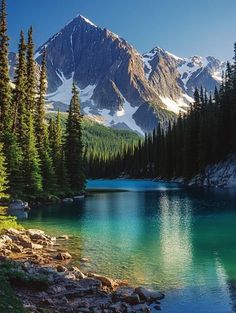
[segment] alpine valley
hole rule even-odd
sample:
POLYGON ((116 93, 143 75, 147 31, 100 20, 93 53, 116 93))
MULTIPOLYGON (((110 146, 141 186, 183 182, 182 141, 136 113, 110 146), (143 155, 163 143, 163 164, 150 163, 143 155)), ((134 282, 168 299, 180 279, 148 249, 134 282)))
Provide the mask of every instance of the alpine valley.
MULTIPOLYGON (((52 111, 58 110, 66 111, 71 98, 71 88, 73 80, 79 89, 83 113, 90 116, 93 120, 106 126, 110 126, 117 129, 129 129, 141 134, 152 131, 159 122, 165 129, 169 120, 173 120, 180 111, 185 112, 192 101, 194 89, 202 87, 209 92, 214 92, 215 87, 219 87, 221 76, 226 64, 211 56, 205 57, 195 56, 188 58, 180 58, 157 46, 149 52, 142 55, 126 41, 109 30, 100 28, 84 17, 79 15, 70 22, 38 49, 35 54, 35 60, 40 65, 42 61, 42 53, 46 48, 47 56, 47 71, 48 79, 47 110, 52 111)), ((10 57, 10 63, 13 69, 16 56, 11 52, 10 57)))

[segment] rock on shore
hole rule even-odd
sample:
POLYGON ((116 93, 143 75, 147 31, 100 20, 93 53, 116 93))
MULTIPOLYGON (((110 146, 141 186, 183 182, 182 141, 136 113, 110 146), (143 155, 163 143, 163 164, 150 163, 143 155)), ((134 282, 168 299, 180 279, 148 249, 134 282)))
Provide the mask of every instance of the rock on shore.
MULTIPOLYGON (((26 308, 33 313, 40 313, 43 309, 53 313, 78 313, 82 312, 107 313, 111 313, 154 312, 161 309, 160 302, 165 296, 160 292, 148 290, 142 287, 134 288, 130 287, 124 282, 100 275, 92 273, 83 273, 80 269, 69 264, 72 257, 69 252, 58 249, 58 245, 55 245, 57 239, 49 236, 42 231, 32 229, 19 231, 14 229, 7 229, 4 234, 0 235, 0 260, 11 260, 13 265, 12 269, 17 277, 24 277, 28 281, 33 281, 37 278, 44 277, 47 281, 46 287, 42 290, 37 290, 34 286, 28 287, 12 283, 12 286, 26 308)), ((58 240, 67 240, 68 236, 64 236, 58 240)))
POLYGON ((236 155, 230 155, 226 160, 218 162, 218 163, 207 166, 204 172, 204 174, 198 175, 191 179, 188 184, 190 186, 197 186, 212 187, 231 188, 235 188, 236 186, 236 155))

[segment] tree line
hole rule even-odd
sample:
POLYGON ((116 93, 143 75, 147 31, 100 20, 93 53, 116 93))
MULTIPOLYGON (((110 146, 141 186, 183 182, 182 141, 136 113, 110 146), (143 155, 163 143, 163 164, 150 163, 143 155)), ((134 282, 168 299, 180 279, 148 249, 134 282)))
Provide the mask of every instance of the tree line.
MULTIPOLYGON (((219 90, 216 88, 214 94, 210 94, 202 88, 200 90, 196 89, 194 93, 194 100, 186 113, 181 112, 176 120, 172 123, 170 122, 167 130, 163 130, 159 125, 151 134, 146 134, 144 141, 133 147, 127 147, 121 151, 114 157, 100 162, 97 171, 100 175, 102 167, 105 171, 105 177, 116 177, 120 175, 128 175, 132 177, 158 177, 166 179, 177 177, 181 177, 189 179, 198 174, 203 174, 207 165, 223 160, 229 156, 229 154, 236 153, 236 43, 234 49, 234 61, 231 65, 228 61, 226 70, 222 77, 222 81, 219 90)), ((94 165, 96 167, 97 160, 95 160, 94 165)))
POLYGON ((46 121, 45 100, 47 88, 46 61, 46 49, 42 55, 42 60, 39 72, 39 77, 37 77, 36 66, 34 59, 34 52, 33 31, 31 26, 28 32, 27 43, 23 32, 21 30, 14 81, 12 83, 9 76, 9 68, 8 53, 9 39, 7 35, 7 23, 6 0, 2 0, 0 11, 0 197, 5 192, 14 197, 43 197, 51 195, 61 195, 75 193, 85 189, 85 177, 83 167, 82 118, 78 91, 74 84, 72 90, 72 97, 68 112, 65 133, 61 130, 61 117, 59 111, 55 120, 46 121))

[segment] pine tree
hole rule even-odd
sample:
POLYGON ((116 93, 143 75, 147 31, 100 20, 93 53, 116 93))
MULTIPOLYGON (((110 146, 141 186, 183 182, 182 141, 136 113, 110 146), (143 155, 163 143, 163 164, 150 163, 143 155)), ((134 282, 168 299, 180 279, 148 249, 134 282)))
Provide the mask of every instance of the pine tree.
POLYGON ((21 156, 21 152, 14 133, 12 133, 13 120, 12 99, 12 91, 10 83, 8 63, 8 43, 9 39, 7 35, 6 5, 6 1, 2 0, 1 4, 0 21, 0 125, 1 135, 2 141, 4 145, 4 153, 6 157, 7 166, 7 170, 9 174, 9 184, 11 192, 14 188, 17 193, 19 190, 19 179, 21 156))
POLYGON ((0 19, 0 120, 1 130, 4 132, 8 132, 10 128, 11 106, 11 91, 9 74, 8 63, 8 49, 9 43, 8 45, 9 38, 7 35, 7 22, 6 17, 7 19, 6 8, 6 1, 2 0, 1 4, 0 19))
POLYGON ((6 166, 6 161, 5 157, 3 153, 3 144, 0 144, 0 199, 3 198, 7 197, 8 183, 8 176, 6 166))
POLYGON ((40 162, 37 149, 36 146, 36 140, 34 130, 33 119, 32 114, 33 113, 29 112, 28 121, 29 129, 28 133, 27 144, 25 153, 24 164, 25 184, 25 190, 24 190, 26 195, 35 196, 39 195, 42 191, 42 178, 40 170, 40 162))
POLYGON ((34 53, 33 33, 33 30, 31 26, 28 32, 27 52, 27 98, 26 96, 27 109, 31 111, 31 113, 34 113, 36 96, 36 83, 35 72, 34 53))
POLYGON ((45 99, 47 86, 46 65, 46 51, 44 51, 42 61, 40 76, 39 89, 39 93, 37 101, 35 103, 35 131, 37 142, 37 146, 40 162, 41 172, 43 179, 43 187, 44 191, 49 192, 53 192, 55 189, 55 172, 54 172, 48 136, 48 128, 46 123, 45 108, 45 99))
POLYGON ((26 91, 27 84, 26 51, 26 46, 24 36, 24 34, 21 30, 20 36, 20 40, 18 56, 18 61, 16 66, 15 75, 15 82, 14 80, 15 88, 13 94, 14 119, 13 126, 13 132, 17 134, 18 139, 21 143, 22 149, 24 149, 24 145, 23 143, 27 133, 28 129, 26 122, 26 117, 27 113, 26 106, 26 101, 27 89, 26 91))
POLYGON ((85 185, 85 177, 83 167, 83 154, 82 131, 82 116, 80 111, 80 107, 79 94, 75 85, 73 83, 72 93, 72 97, 69 108, 68 121, 67 119, 66 130, 65 152, 66 158, 66 165, 71 187, 73 191, 79 191, 84 189, 85 185))

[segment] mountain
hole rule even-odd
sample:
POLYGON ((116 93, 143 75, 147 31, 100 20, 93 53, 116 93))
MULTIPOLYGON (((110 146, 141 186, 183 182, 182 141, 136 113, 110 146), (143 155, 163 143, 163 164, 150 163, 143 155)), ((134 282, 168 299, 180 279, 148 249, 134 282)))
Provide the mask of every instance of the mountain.
POLYGON ((155 48, 148 53, 142 55, 126 41, 107 29, 100 28, 84 17, 79 15, 69 23, 59 32, 51 38, 36 51, 35 59, 40 65, 44 48, 47 52, 48 86, 48 110, 54 110, 59 107, 62 111, 66 109, 71 97, 71 87, 73 80, 80 90, 83 113, 91 116, 100 123, 116 128, 131 129, 142 134, 147 131, 151 131, 159 122, 164 126, 181 110, 186 111, 188 106, 192 99, 193 90, 195 86, 202 86, 208 90, 212 90, 219 85, 219 77, 223 63, 211 57, 206 58, 194 57, 189 59, 179 58, 160 48, 155 48))

